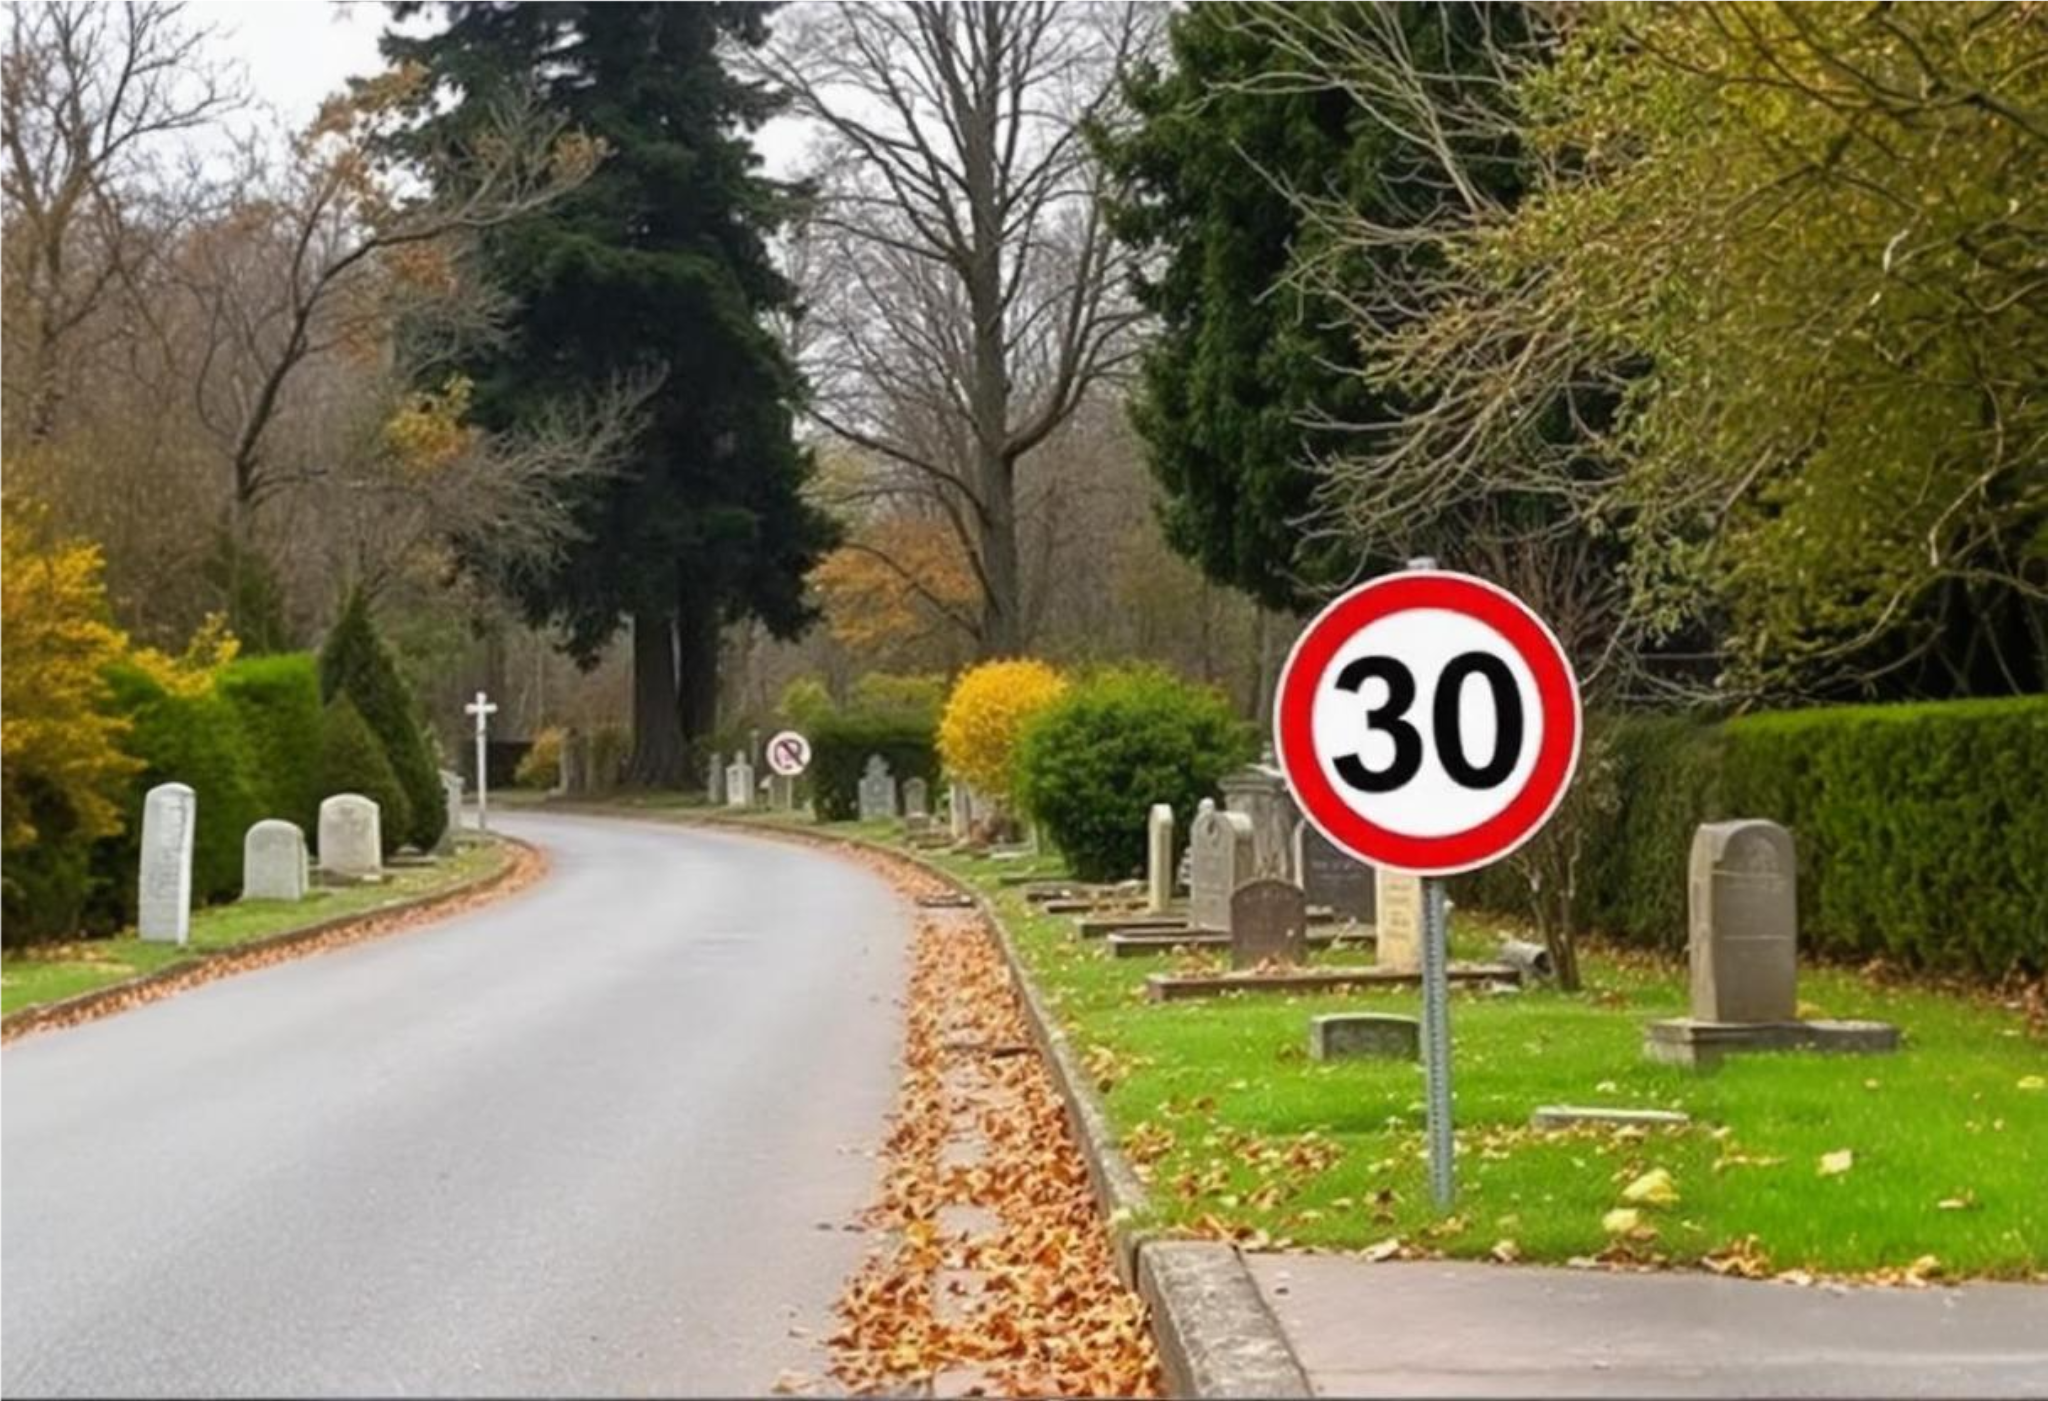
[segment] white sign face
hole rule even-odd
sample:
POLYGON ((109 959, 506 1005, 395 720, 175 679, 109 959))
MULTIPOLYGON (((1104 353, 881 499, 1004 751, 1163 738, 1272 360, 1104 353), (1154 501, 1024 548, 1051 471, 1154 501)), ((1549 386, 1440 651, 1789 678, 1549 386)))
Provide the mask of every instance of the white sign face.
POLYGON ((1331 841, 1363 860, 1418 874, 1448 874, 1496 861, 1534 834, 1560 801, 1576 764, 1580 730, 1579 695, 1567 659, 1549 629, 1519 600, 1483 580, 1448 572, 1416 570, 1387 576, 1347 593, 1316 618, 1298 641, 1283 672, 1275 718, 1276 748, 1302 811, 1331 841))
POLYGON ((765 750, 768 767, 776 774, 785 777, 800 776, 807 768, 811 758, 810 742, 800 733, 788 730, 776 733, 768 742, 765 750))

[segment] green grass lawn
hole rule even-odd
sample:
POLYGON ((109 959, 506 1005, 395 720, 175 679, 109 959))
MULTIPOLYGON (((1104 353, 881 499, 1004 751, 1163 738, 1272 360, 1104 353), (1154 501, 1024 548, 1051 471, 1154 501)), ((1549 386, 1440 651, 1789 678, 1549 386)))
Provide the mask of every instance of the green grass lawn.
POLYGON ((260 938, 297 929, 345 915, 368 913, 482 876, 502 867, 510 858, 509 849, 500 842, 468 843, 433 867, 391 868, 383 884, 314 892, 305 902, 247 901, 194 910, 188 946, 142 941, 130 934, 8 952, 0 962, 0 1014, 61 999, 180 963, 202 958, 260 938))
MULTIPOLYGON (((1306 1055, 1309 1016, 1333 1010, 1419 1011, 1415 992, 1147 1004, 1141 995, 1145 974, 1174 966, 1220 966, 1220 959, 1111 959, 1100 942, 1075 939, 1071 917, 1040 915, 998 877, 1020 865, 941 853, 931 858, 993 895, 1040 987, 1106 1091, 1111 1119, 1152 1188, 1157 1225, 1351 1249, 1396 1238, 1464 1258, 1504 1252, 1525 1260, 1561 1262, 1610 1252, 1691 1264, 1749 1239, 1771 1268, 1848 1274, 1906 1267, 1931 1254, 1945 1274, 2020 1277, 2048 1274, 2048 1045, 2027 1035, 2021 1015, 1985 999, 1868 982, 1850 970, 1802 969, 1801 1000, 1810 1015, 1881 1018, 1903 1027, 1907 1045, 1892 1057, 1835 1057, 1790 1053, 1735 1058, 1711 1075, 1653 1064, 1640 1055, 1643 1022, 1685 1010, 1683 967, 1593 951, 1583 993, 1454 994, 1452 1016, 1460 1191, 1453 1214, 1441 1218, 1428 1201, 1420 1066, 1396 1062, 1314 1063, 1306 1055), (1550 1103, 1670 1108, 1692 1115, 1691 1127, 1647 1133, 1605 1130, 1539 1133, 1527 1128, 1534 1107, 1550 1103), (1629 1183, 1659 1167, 1671 1175, 1677 1201, 1640 1207, 1637 1237, 1615 1237, 1602 1223, 1629 1183), (1851 1153, 1848 1170, 1822 1173, 1823 1155, 1851 1153)), ((1506 927, 1499 921, 1454 914, 1454 954, 1487 956, 1506 927)), ((825 829, 887 837, 884 823, 825 829)))

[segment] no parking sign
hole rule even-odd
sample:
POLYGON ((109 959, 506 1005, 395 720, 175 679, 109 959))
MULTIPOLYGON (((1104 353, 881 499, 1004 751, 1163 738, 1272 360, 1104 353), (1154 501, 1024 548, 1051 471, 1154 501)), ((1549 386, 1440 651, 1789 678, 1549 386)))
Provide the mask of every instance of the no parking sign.
POLYGON ((800 776, 807 768, 811 758, 811 745, 805 736, 793 730, 784 730, 772 736, 766 747, 766 756, 769 767, 777 775, 788 778, 800 776))

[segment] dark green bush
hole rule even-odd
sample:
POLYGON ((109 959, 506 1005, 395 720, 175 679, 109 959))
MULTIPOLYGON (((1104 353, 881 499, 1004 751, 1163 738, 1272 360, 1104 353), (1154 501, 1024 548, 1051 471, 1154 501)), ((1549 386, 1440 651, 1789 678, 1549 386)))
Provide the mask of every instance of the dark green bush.
POLYGON ((320 791, 322 708, 315 657, 309 652, 242 658, 221 669, 214 687, 236 712, 253 762, 253 777, 264 817, 288 819, 312 837, 316 825, 320 791))
POLYGON ((1018 764, 1021 801, 1065 856, 1075 875, 1087 880, 1119 880, 1143 868, 1147 813, 1154 802, 1172 803, 1178 822, 1187 823, 1201 797, 1214 795, 1221 777, 1253 757, 1252 735, 1220 694, 1154 668, 1102 672, 1072 687, 1030 722, 1022 735, 1018 764))
POLYGON ((934 725, 914 718, 854 713, 820 718, 809 733, 813 755, 808 775, 818 816, 824 820, 848 820, 858 815, 858 783, 868 757, 880 754, 899 783, 919 776, 936 785, 939 773, 934 725))
POLYGON ((125 662, 107 671, 115 706, 132 719, 123 747, 145 766, 131 786, 121 834, 95 844, 93 909, 100 922, 130 923, 135 914, 143 806, 147 790, 162 783, 181 782, 194 789, 196 804, 192 888, 194 904, 232 898, 240 891, 243 840, 248 827, 264 815, 255 769, 236 708, 212 689, 192 696, 168 690, 145 670, 125 662))
POLYGON ((27 775, 18 795, 37 831, 37 840, 8 854, 0 874, 0 931, 8 948, 76 934, 92 887, 93 843, 78 836, 76 815, 66 800, 34 775, 27 775))
POLYGON ((359 589, 351 593, 319 656, 320 690, 323 702, 331 702, 339 693, 348 695, 382 746, 407 799, 405 822, 394 824, 389 808, 382 819, 387 841, 393 837, 430 851, 444 833, 447 817, 444 794, 412 694, 400 674, 390 650, 376 632, 366 598, 359 589))
POLYGON ((343 693, 325 707, 320 740, 320 788, 323 798, 343 793, 356 793, 378 803, 381 846, 384 857, 390 858, 404 841, 410 818, 408 796, 400 784, 385 753, 351 698, 343 693))

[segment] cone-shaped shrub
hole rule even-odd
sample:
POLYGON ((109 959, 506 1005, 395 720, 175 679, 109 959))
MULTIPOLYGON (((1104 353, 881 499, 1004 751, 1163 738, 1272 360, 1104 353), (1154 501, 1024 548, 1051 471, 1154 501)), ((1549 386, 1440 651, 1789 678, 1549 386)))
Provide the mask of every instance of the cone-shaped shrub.
POLYGON ((351 593, 320 654, 320 687, 323 701, 331 703, 339 694, 349 697, 382 747, 407 801, 407 819, 396 824, 387 811, 382 823, 387 844, 394 839, 430 851, 439 840, 446 825, 445 798, 412 697, 390 652, 376 632, 366 597, 358 590, 351 593))
MULTIPOLYGON (((389 859, 403 842, 411 820, 408 798, 384 751, 351 698, 344 693, 328 704, 323 712, 320 763, 322 799, 341 793, 358 794, 378 803, 382 855, 389 859)), ((316 833, 308 832, 309 839, 317 841, 316 833)))

